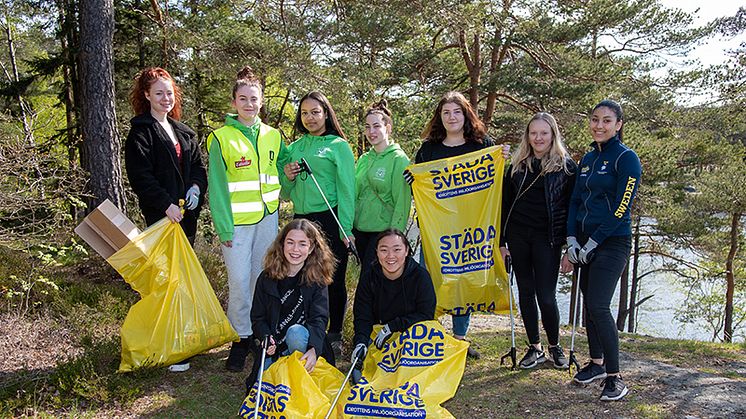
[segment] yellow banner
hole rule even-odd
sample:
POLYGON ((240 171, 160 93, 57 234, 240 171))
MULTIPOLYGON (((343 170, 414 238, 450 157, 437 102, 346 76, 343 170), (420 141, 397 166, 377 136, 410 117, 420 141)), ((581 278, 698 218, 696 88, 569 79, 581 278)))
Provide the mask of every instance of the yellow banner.
POLYGON ((425 262, 433 281, 437 297, 438 311, 458 315, 469 314, 477 311, 507 314, 509 309, 508 288, 508 277, 498 248, 500 231, 502 182, 505 163, 500 146, 494 146, 479 151, 458 156, 414 165, 407 167, 415 178, 412 187, 416 207, 425 262))

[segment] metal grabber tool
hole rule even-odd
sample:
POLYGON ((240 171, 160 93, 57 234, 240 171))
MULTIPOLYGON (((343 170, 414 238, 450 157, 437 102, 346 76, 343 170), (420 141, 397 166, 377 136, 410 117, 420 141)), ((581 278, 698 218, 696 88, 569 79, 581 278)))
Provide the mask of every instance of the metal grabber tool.
POLYGON ((515 340, 515 325, 513 309, 513 305, 512 288, 514 280, 514 273, 512 269, 512 259, 509 255, 505 259, 505 265, 506 269, 509 274, 509 305, 510 313, 511 335, 511 347, 510 351, 501 357, 500 365, 504 365, 506 358, 510 357, 512 363, 511 370, 515 370, 517 363, 517 354, 515 340))
POLYGON ((359 354, 355 354, 348 372, 347 373, 337 392, 333 401, 332 402, 329 410, 325 416, 325 419, 329 419, 344 389, 346 384, 350 377, 356 365, 359 358, 359 354))
POLYGON ((576 282, 575 299, 574 297, 573 308, 572 330, 571 337, 571 343, 569 355, 569 366, 568 370, 571 376, 572 374, 572 367, 574 364, 576 371, 580 371, 580 367, 574 352, 574 345, 576 332, 577 320, 579 316, 579 303, 580 299, 579 297, 581 292, 580 287, 580 281, 581 269, 579 265, 576 265, 575 271, 573 276, 576 282))
POLYGON ((261 392, 263 376, 264 366, 266 358, 266 350, 269 343, 269 336, 266 336, 263 341, 261 345, 262 350, 261 359, 259 367, 258 380, 258 385, 255 400, 255 405, 253 417, 254 419, 258 419, 260 400, 261 402, 261 392))
POLYGON ((301 158, 298 162, 301 172, 305 172, 309 174, 314 183, 334 218, 340 230, 347 240, 348 252, 353 255, 358 265, 361 263, 360 257, 351 237, 346 234, 337 216, 334 212, 330 204, 316 179, 311 168, 305 158, 301 158))

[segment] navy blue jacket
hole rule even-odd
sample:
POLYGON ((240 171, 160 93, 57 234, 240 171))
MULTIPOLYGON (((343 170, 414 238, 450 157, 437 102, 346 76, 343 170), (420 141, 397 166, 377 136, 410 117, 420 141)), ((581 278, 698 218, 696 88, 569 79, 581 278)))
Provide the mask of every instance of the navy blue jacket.
POLYGON ((631 221, 630 210, 641 179, 641 165, 637 154, 623 143, 616 136, 602 144, 592 143, 593 150, 587 153, 581 160, 569 208, 567 231, 568 236, 577 236, 581 232, 600 244, 609 236, 631 236, 631 221))

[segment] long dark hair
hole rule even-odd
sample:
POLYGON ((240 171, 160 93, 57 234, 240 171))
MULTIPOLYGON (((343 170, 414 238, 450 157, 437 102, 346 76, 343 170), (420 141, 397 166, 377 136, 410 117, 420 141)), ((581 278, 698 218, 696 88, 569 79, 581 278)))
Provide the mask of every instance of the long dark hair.
POLYGON ((615 113, 617 120, 622 122, 622 125, 616 134, 621 142, 623 138, 624 117, 623 112, 621 105, 617 102, 613 100, 609 99, 605 99, 600 102, 592 109, 591 113, 599 108, 604 107, 611 109, 615 113))
POLYGON ((323 93, 316 91, 311 91, 305 95, 300 99, 294 123, 293 132, 294 130, 293 137, 295 137, 297 133, 306 134, 310 132, 303 125, 301 117, 301 107, 303 102, 307 99, 313 99, 317 101, 321 104, 325 114, 325 130, 324 135, 335 135, 346 139, 346 138, 337 119, 336 114, 330 102, 323 93))
POLYGON ((486 128, 466 98, 459 92, 453 91, 449 91, 440 100, 431 119, 425 128, 422 133, 422 138, 426 141, 437 143, 442 143, 446 137, 446 131, 441 118, 441 112, 444 105, 450 103, 455 103, 461 108, 465 118, 463 128, 465 141, 482 144, 487 132, 486 128))

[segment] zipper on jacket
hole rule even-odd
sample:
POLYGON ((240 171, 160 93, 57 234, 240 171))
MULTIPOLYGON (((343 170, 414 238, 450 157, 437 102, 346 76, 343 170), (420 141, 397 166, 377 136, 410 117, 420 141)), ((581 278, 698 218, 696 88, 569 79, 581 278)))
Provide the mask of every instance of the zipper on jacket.
POLYGON ((585 232, 585 221, 589 213, 587 203, 591 196, 591 191, 589 187, 588 188, 588 183, 590 179, 595 171, 595 165, 600 157, 601 153, 601 146, 599 143, 598 148, 598 154, 593 162, 590 173, 587 179, 586 178, 585 186, 588 192, 588 196, 584 201, 585 214, 581 223, 581 230, 585 232))
MULTIPOLYGON (((516 198, 514 198, 508 213, 506 217, 505 224, 504 236, 505 236, 507 241, 507 235, 509 220, 515 205, 517 202, 518 196, 516 193, 516 198)), ((524 184, 527 176, 528 170, 524 170, 524 175, 519 185, 518 191, 519 193, 524 184)), ((509 179, 509 181, 513 181, 511 180, 509 179)))

